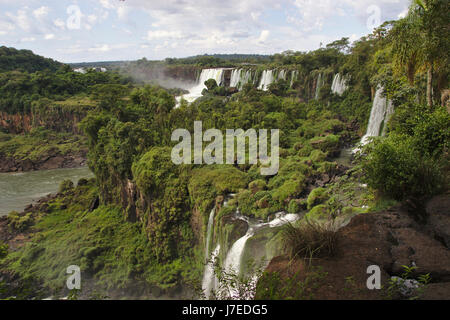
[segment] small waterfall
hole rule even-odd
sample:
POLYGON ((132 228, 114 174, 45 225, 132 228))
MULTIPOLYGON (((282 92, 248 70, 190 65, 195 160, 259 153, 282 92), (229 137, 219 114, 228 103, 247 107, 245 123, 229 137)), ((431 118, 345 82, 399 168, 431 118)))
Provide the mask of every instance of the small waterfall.
POLYGON ((202 96, 202 91, 207 88, 204 83, 208 80, 212 79, 216 80, 217 84, 221 85, 223 81, 223 77, 224 69, 222 68, 215 69, 203 69, 199 77, 195 86, 189 90, 189 93, 182 96, 176 98, 177 102, 177 107, 178 107, 182 97, 184 99, 189 103, 191 103, 202 96))
POLYGON ((278 80, 286 80, 286 72, 285 70, 281 70, 279 74, 278 75, 278 80))
POLYGON ((275 81, 274 80, 273 70, 264 70, 262 74, 260 82, 258 88, 260 90, 267 91, 270 84, 271 84, 275 81))
POLYGON ((322 89, 323 83, 322 74, 320 73, 317 79, 316 84, 315 98, 316 100, 319 98, 319 94, 321 87, 322 89))
POLYGON ((348 89, 347 83, 347 79, 343 76, 341 76, 338 72, 334 77, 331 89, 332 93, 337 94, 340 96, 348 89))
POLYGON ((375 96, 372 107, 369 121, 367 131, 360 143, 363 145, 367 144, 370 137, 380 136, 385 134, 386 124, 390 117, 394 113, 394 108, 391 100, 388 100, 383 96, 384 88, 378 86, 375 96))
MULTIPOLYGON (((265 223, 253 223, 245 217, 239 217, 249 223, 249 228, 247 232, 244 236, 240 238, 236 241, 228 252, 223 266, 226 272, 231 274, 240 275, 241 271, 241 266, 246 245, 247 241, 257 233, 257 231, 267 227, 271 228, 283 226, 285 224, 296 221, 299 217, 297 214, 286 214, 281 212, 277 214, 275 219, 269 222, 265 223)), ((230 296, 232 299, 239 298, 239 294, 235 288, 228 288, 230 296)), ((258 281, 255 278, 254 281, 258 281)))

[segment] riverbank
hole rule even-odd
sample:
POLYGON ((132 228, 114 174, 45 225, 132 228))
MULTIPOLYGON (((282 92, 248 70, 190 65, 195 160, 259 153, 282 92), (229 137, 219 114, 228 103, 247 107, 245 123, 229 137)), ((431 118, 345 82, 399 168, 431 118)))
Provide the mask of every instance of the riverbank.
POLYGON ((19 172, 25 172, 41 170, 60 169, 77 168, 86 166, 87 162, 86 151, 82 151, 82 152, 74 154, 70 154, 62 155, 58 154, 54 155, 46 155, 43 157, 35 160, 27 159, 19 159, 5 156, 0 153, 0 173, 19 172))
POLYGON ((0 216, 5 215, 13 211, 21 212, 25 208, 41 198, 58 191, 59 186, 62 181, 69 179, 75 184, 82 178, 89 178, 93 177, 93 173, 86 167, 79 167, 81 168, 61 169, 45 170, 25 172, 9 173, 0 173, 0 216))
POLYGON ((41 128, 37 128, 26 134, 22 135, 17 135, 0 133, 0 173, 15 172, 23 172, 64 168, 75 168, 85 166, 87 162, 87 154, 88 150, 85 137, 64 133, 59 133, 41 128))

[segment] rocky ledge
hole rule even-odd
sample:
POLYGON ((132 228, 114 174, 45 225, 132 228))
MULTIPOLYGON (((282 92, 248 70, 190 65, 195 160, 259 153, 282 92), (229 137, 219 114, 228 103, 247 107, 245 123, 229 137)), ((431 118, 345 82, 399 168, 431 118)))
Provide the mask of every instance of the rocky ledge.
POLYGON ((433 197, 426 205, 426 210, 428 217, 426 224, 419 224, 411 216, 411 212, 400 205, 383 212, 362 214, 353 218, 349 224, 338 231, 335 254, 331 257, 316 259, 297 259, 292 261, 286 256, 281 256, 274 258, 266 269, 267 275, 258 283, 257 298, 265 299, 270 298, 266 292, 272 290, 268 276, 275 274, 280 277, 280 283, 291 283, 293 278, 304 284, 308 280, 314 279, 305 288, 302 297, 317 299, 379 299, 392 298, 396 299, 411 298, 399 295, 387 297, 387 289, 390 285, 389 280, 394 276, 402 276, 405 270, 404 266, 416 266, 407 279, 417 279, 420 275, 429 274, 432 280, 414 297, 424 299, 450 299, 450 194, 433 197), (380 266, 382 290, 369 290, 366 284, 368 277, 367 268, 372 265, 380 266), (320 269, 321 277, 316 276, 320 269), (311 277, 315 273, 316 277, 311 277))
POLYGON ((51 155, 43 157, 37 160, 25 159, 26 160, 17 159, 10 157, 6 157, 0 153, 0 173, 15 172, 22 172, 40 170, 44 170, 64 168, 75 168, 85 166, 87 161, 86 158, 86 152, 82 152, 77 154, 59 155, 51 155))

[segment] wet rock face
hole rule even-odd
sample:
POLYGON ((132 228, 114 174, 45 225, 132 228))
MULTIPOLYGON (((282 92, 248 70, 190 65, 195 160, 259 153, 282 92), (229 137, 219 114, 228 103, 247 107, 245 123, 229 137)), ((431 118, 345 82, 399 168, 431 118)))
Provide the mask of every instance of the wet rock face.
MULTIPOLYGON (((428 222, 426 225, 418 224, 402 207, 398 206, 384 212, 363 214, 354 217, 350 223, 339 231, 336 255, 329 258, 313 260, 312 265, 322 267, 328 274, 323 283, 315 292, 315 299, 376 299, 383 298, 381 290, 367 290, 366 283, 368 276, 366 272, 368 266, 377 264, 380 268, 382 284, 388 286, 389 279, 393 276, 401 276, 404 271, 404 265, 417 267, 408 278, 416 278, 420 275, 429 273, 431 277, 431 284, 429 289, 427 286, 423 298, 436 298, 437 293, 430 289, 436 287, 441 299, 450 299, 450 252, 448 248, 450 195, 443 195, 434 198, 427 203, 428 222), (345 277, 353 277, 356 288, 352 294, 342 289, 346 287, 345 277)), ((300 277, 305 277, 305 261, 299 260, 293 264, 286 258, 280 257, 271 261, 267 271, 272 272, 279 272, 285 277, 291 277, 300 270, 300 277)))

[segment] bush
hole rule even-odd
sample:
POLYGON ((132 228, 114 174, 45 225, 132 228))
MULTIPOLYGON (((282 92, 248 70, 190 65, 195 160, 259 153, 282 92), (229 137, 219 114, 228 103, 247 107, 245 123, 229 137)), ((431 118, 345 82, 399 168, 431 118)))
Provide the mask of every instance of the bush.
POLYGON ((294 199, 290 201, 288 208, 288 212, 291 213, 299 213, 301 208, 297 200, 294 199))
POLYGON ((25 231, 32 223, 33 222, 32 213, 21 214, 15 211, 11 211, 13 212, 10 212, 7 219, 8 219, 8 224, 11 229, 20 232, 25 231))
POLYGON ((442 168, 441 162, 427 157, 420 151, 416 149, 417 146, 413 137, 402 135, 390 135, 388 138, 376 141, 363 150, 368 155, 362 158, 362 165, 364 172, 364 181, 372 188, 379 191, 383 195, 388 196, 399 201, 409 198, 417 198, 428 197, 438 193, 445 187, 448 174, 442 168))
POLYGON ((0 259, 2 259, 6 257, 8 253, 8 244, 4 243, 0 243, 0 259))
POLYGON ((69 179, 65 179, 67 180, 62 181, 59 186, 58 193, 64 193, 73 189, 74 187, 74 183, 69 179))
POLYGON ((299 223, 298 225, 290 224, 285 225, 281 232, 285 251, 291 259, 300 258, 312 258, 332 256, 335 252, 337 240, 337 229, 331 224, 323 224, 306 220, 299 223))
POLYGON ((308 197, 307 202, 307 206, 308 210, 311 210, 316 205, 324 203, 329 197, 328 192, 323 188, 317 188, 313 190, 312 190, 308 197))

